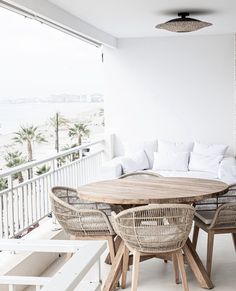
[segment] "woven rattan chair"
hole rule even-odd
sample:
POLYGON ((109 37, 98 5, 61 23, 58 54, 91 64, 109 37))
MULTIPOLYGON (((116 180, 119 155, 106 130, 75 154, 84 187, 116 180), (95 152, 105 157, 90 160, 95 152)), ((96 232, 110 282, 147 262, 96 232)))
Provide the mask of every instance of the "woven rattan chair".
POLYGON ((209 276, 211 276, 212 264, 213 249, 214 239, 215 234, 222 234, 231 233, 232 235, 234 246, 236 251, 236 185, 229 186, 229 191, 224 195, 219 196, 215 198, 209 199, 200 203, 196 204, 196 209, 197 209, 194 220, 193 245, 196 249, 198 238, 199 230, 200 228, 205 231, 208 235, 207 252, 207 259, 206 268, 209 276))
POLYGON ((126 247, 123 257, 122 286, 125 289, 129 254, 130 251, 133 255, 132 291, 137 291, 140 256, 156 254, 167 254, 172 256, 173 260, 176 277, 178 277, 178 272, 180 271, 184 288, 185 291, 187 291, 188 287, 184 265, 182 249, 185 244, 191 229, 195 209, 191 206, 187 205, 173 204, 165 204, 161 205, 150 205, 138 207, 126 210, 116 215, 112 213, 112 220, 117 234, 122 238, 125 243, 126 247))
POLYGON ((157 173, 148 171, 136 171, 134 172, 128 173, 123 175, 119 177, 119 179, 130 178, 135 178, 141 176, 139 177, 145 178, 158 177, 156 178, 161 177, 163 177, 157 173))
POLYGON ((110 222, 109 217, 111 214, 111 207, 107 204, 90 202, 82 200, 79 198, 76 190, 66 187, 53 187, 50 196, 52 206, 52 210, 56 218, 66 233, 70 235, 71 239, 86 240, 107 240, 109 248, 111 261, 113 261, 115 254, 114 239, 116 235, 110 222))

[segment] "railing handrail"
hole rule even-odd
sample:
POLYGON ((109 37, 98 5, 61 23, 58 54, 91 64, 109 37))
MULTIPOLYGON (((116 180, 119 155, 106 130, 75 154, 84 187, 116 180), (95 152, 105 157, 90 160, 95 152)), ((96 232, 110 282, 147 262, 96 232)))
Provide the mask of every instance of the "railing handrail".
POLYGON ((101 143, 105 141, 104 139, 99 139, 99 140, 75 147, 71 149, 69 149, 57 154, 51 155, 43 159, 38 160, 26 163, 10 169, 5 170, 1 172, 0 173, 0 178, 4 178, 4 177, 12 175, 19 172, 24 171, 39 165, 61 157, 66 156, 75 152, 77 152, 91 146, 101 143))
MULTIPOLYGON (((4 190, 0 191, 0 197, 6 193, 10 191, 8 190, 14 190, 18 188, 22 187, 30 183, 37 181, 40 178, 37 176, 35 177, 34 177, 21 183, 11 187, 10 189, 8 188, 4 190)), ((97 155, 98 154, 103 152, 105 150, 103 149, 96 151, 88 156, 83 157, 70 163, 70 165, 78 163, 78 160, 82 160, 90 158, 97 155)), ((53 169, 41 175, 40 176, 41 180, 45 175, 45 177, 58 171, 63 169, 67 167, 67 165, 63 165, 59 168, 53 169)))

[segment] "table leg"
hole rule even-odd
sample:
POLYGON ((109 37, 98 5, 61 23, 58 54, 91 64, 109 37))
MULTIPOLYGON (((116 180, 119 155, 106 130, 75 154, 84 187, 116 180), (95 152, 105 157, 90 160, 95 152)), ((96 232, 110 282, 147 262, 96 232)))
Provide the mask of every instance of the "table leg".
MULTIPOLYGON (((115 241, 114 245, 115 243, 115 254, 116 254, 120 244, 121 240, 122 239, 118 236, 116 236, 115 241)), ((106 265, 107 264, 110 264, 111 266, 111 261, 110 254, 109 252, 105 260, 106 265)))
POLYGON ((207 273, 200 259, 189 238, 188 239, 184 247, 183 248, 184 253, 191 268, 197 280, 202 288, 207 289, 212 289, 214 286, 207 273))
POLYGON ((102 289, 102 291, 113 291, 117 285, 117 281, 118 281, 121 274, 122 262, 123 255, 125 248, 124 242, 122 241, 121 241, 117 252, 110 271, 102 289))

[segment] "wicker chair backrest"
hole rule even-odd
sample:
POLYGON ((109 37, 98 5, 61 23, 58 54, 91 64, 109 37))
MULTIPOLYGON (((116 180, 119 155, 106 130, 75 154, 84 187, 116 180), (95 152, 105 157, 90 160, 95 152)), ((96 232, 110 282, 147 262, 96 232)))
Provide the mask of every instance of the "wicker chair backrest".
POLYGON ((175 251, 182 248, 186 242, 191 228, 195 210, 192 206, 188 205, 174 204, 152 204, 152 205, 137 207, 120 212, 118 215, 113 215, 114 227, 116 231, 129 247, 145 253, 159 253, 175 251))
POLYGON ((130 178, 135 178, 140 176, 140 177, 144 178, 148 178, 157 177, 155 178, 163 177, 157 173, 148 171, 136 171, 134 172, 128 173, 123 175, 119 177, 119 179, 130 178))
POLYGON ((108 216, 111 212, 111 208, 107 204, 90 202, 80 199, 78 195, 76 190, 71 188, 65 187, 53 187, 50 196, 52 206, 52 210, 55 216, 59 223, 68 234, 77 236, 81 237, 92 236, 97 236, 114 235, 114 231, 110 222, 108 216))

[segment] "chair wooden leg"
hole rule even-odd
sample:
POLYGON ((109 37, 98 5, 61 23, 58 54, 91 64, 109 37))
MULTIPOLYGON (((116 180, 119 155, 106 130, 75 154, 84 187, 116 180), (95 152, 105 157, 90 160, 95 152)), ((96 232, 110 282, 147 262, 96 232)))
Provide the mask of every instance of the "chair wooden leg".
MULTIPOLYGON (((107 240, 108 240, 109 254, 110 259, 111 263, 113 263, 115 256, 116 253, 115 248, 115 240, 114 242, 115 237, 113 236, 109 236, 107 240)), ((117 287, 119 287, 119 282, 118 280, 117 287)))
POLYGON ((123 257, 123 261, 122 272, 121 287, 123 289, 127 288, 126 287, 126 283, 127 273, 129 266, 129 251, 127 247, 126 246, 124 252, 123 257))
MULTIPOLYGON (((113 236, 114 243, 115 247, 115 254, 116 254, 118 249, 121 242, 121 238, 118 236, 113 236)), ((110 252, 109 252, 105 260, 106 265, 107 264, 111 264, 110 265, 112 264, 110 256, 110 252)))
POLYGON ((236 233, 232 233, 232 237, 234 245, 234 246, 236 252, 236 233))
POLYGON ((183 287, 184 291, 189 291, 187 280, 187 278, 185 270, 184 261, 183 257, 182 250, 180 250, 176 252, 176 256, 178 261, 179 270, 181 275, 183 287))
POLYGON ((106 240, 108 240, 108 244, 110 257, 111 263, 112 263, 115 257, 115 249, 114 238, 115 237, 111 236, 106 240))
POLYGON ((132 284, 131 291, 137 291, 138 282, 139 272, 140 253, 141 252, 135 251, 134 250, 133 257, 133 262, 132 279, 132 284))
POLYGON ((194 226, 193 237, 192 244, 195 250, 196 250, 197 243, 198 239, 199 232, 199 228, 196 224, 195 222, 194 226))
POLYGON ((177 254, 173 254, 172 256, 173 266, 174 271, 175 279, 176 284, 179 284, 180 283, 179 272, 178 261, 176 255, 177 254))
POLYGON ((212 261, 213 251, 214 237, 214 233, 213 231, 209 231, 208 234, 207 252, 207 260, 206 269, 209 277, 211 277, 212 261))

